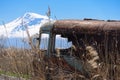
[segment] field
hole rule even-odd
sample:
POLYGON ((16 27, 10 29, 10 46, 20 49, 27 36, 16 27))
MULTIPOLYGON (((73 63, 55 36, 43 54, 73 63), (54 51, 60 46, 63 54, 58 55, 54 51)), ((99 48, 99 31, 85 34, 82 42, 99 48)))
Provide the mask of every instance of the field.
MULTIPOLYGON (((113 48, 110 50, 106 51, 107 54, 100 54, 104 48, 99 50, 94 49, 92 46, 86 46, 86 55, 81 55, 83 56, 79 57, 78 58, 79 54, 75 54, 74 49, 75 51, 74 47, 72 47, 68 49, 56 49, 56 55, 50 56, 52 57, 45 56, 43 55, 47 52, 33 47, 32 43, 30 43, 31 49, 27 49, 11 47, 8 48, 4 47, 4 44, 1 44, 0 47, 0 79, 3 80, 120 80, 120 57, 119 53, 118 48, 115 48, 113 44, 113 48), (73 59, 73 61, 67 62, 67 60, 58 54, 65 55, 70 58, 69 60, 76 57, 78 59, 73 59), (72 51, 72 57, 67 54, 72 51), (78 61, 80 61, 81 66, 79 66, 78 61), (81 70, 78 70, 79 67, 82 67, 81 70), (70 64, 74 64, 75 65, 70 65, 70 64), (97 65, 97 69, 96 67, 97 65), (111 54, 108 54, 109 53, 111 54)), ((101 47, 96 47, 99 48, 101 47)))
MULTIPOLYGON (((41 61, 39 61, 40 55, 35 56, 34 54, 35 54, 33 50, 21 49, 12 48, 6 49, 2 48, 0 53, 3 53, 1 54, 0 55, 0 75, 8 76, 3 78, 5 79, 2 80, 10 80, 9 76, 14 77, 16 77, 11 79, 12 80, 46 80, 45 76, 46 76, 48 72, 45 71, 45 64, 46 66, 47 62, 43 61, 41 57, 41 61)), ((56 59, 56 61, 54 61, 53 58, 49 59, 48 60, 48 61, 51 67, 52 73, 50 76, 52 76, 52 80, 90 80, 86 77, 85 76, 87 75, 81 75, 83 74, 76 72, 78 71, 70 71, 70 69, 65 69, 67 68, 63 67, 67 65, 61 61, 63 60, 59 60, 60 62, 58 63, 56 59), (54 64, 54 62, 55 62, 59 64, 55 64, 54 64)), ((112 76, 111 79, 112 80, 120 80, 120 64, 116 65, 117 64, 109 64, 101 63, 101 65, 97 73, 99 73, 99 75, 97 74, 94 76, 92 77, 96 77, 100 75, 101 75, 101 77, 93 79, 91 77, 91 80, 101 80, 107 78, 108 80, 108 76, 112 76)), ((42 51, 41 53, 43 53, 42 51)), ((94 73, 93 71, 92 73, 94 73)))
POLYGON ((33 58, 31 53, 30 55, 31 52, 27 50, 18 49, 12 48, 8 48, 10 49, 1 49, 0 60, 0 74, 8 75, 9 76, 22 77, 28 79, 31 77, 32 73, 32 64, 33 58))

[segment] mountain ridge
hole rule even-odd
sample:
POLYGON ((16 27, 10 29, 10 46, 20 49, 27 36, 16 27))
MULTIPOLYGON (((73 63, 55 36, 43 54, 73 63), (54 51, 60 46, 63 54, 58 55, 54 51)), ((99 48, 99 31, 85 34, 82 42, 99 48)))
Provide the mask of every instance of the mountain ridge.
POLYGON ((2 29, 0 32, 0 36, 3 35, 7 37, 23 37, 22 33, 23 34, 26 34, 23 36, 27 36, 26 31, 27 28, 28 30, 29 31, 31 36, 37 33, 38 33, 38 29, 40 29, 41 24, 47 22, 48 21, 48 17, 43 15, 38 14, 36 13, 28 12, 23 15, 24 16, 19 17, 12 21, 6 24, 2 25, 0 25, 0 29, 2 29))
MULTIPOLYGON (((34 13, 33 13, 27 12, 29 13, 25 13, 23 16, 19 17, 12 21, 6 24, 0 25, 0 38, 4 38, 4 43, 5 43, 4 45, 8 47, 13 46, 13 47, 22 48, 27 48, 31 47, 29 45, 28 33, 26 32, 28 31, 30 36, 33 37, 35 37, 36 34, 39 34, 39 30, 42 24, 43 24, 49 21, 49 18, 47 16, 41 15, 34 13)), ((59 35, 60 36, 56 36, 56 47, 59 48, 68 48, 71 44, 72 43, 68 43, 67 40, 68 39, 63 38, 59 35)), ((48 37, 50 37, 46 34, 43 34, 41 40, 42 45, 40 47, 43 49, 47 49, 48 43, 48 39, 49 41, 48 37)), ((35 44, 34 40, 33 39, 33 44, 35 44)), ((51 19, 50 19, 50 20, 54 21, 51 19)))

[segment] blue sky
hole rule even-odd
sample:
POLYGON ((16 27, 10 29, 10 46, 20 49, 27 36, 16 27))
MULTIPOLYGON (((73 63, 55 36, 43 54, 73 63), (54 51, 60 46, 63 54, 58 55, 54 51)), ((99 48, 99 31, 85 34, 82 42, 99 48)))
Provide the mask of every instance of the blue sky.
POLYGON ((51 18, 55 19, 55 15, 57 18, 58 19, 79 19, 88 18, 103 19, 107 20, 108 19, 115 19, 120 20, 120 0, 0 0, 0 24, 2 20, 3 21, 6 23, 11 21, 19 17, 24 15, 27 12, 32 12, 37 13, 43 15, 45 15, 47 11, 48 6, 50 6, 51 10, 51 18))

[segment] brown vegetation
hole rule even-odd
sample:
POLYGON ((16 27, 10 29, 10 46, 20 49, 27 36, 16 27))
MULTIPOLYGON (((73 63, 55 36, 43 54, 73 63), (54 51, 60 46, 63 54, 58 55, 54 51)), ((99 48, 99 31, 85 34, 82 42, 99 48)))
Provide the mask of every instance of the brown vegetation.
MULTIPOLYGON (((17 74, 19 74, 19 77, 21 77, 21 74, 28 75, 29 75, 29 78, 33 80, 47 80, 46 78, 50 77, 52 80, 84 80, 89 80, 90 78, 84 77, 87 75, 83 75, 79 72, 73 69, 66 64, 68 63, 65 63, 63 58, 62 57, 57 59, 58 58, 51 57, 53 58, 43 58, 44 56, 40 54, 42 54, 46 53, 42 51, 37 54, 32 50, 23 49, 9 48, 7 49, 1 48, 0 59, 0 70, 6 72, 6 73, 9 72, 17 74)), ((113 80, 119 80, 120 78, 120 65, 118 60, 117 64, 115 64, 100 62, 97 66, 97 73, 91 72, 91 74, 94 74, 91 78, 91 80, 97 80, 110 79, 107 77, 112 76, 114 77, 109 77, 113 80)), ((91 55, 93 53, 89 52, 88 52, 89 54, 87 55, 91 55)), ((92 48, 88 46, 87 49, 88 49, 92 48)), ((94 53, 95 51, 93 50, 92 52, 94 53)), ((96 54, 93 55, 95 56, 94 59, 96 56, 96 54)), ((90 63, 89 63, 90 65, 92 64, 90 63)), ((113 57, 115 56, 110 56, 113 57)), ((92 65, 94 68, 93 64, 92 65)), ((95 67, 96 69, 96 64, 95 67)), ((90 51, 89 49, 88 51, 90 51)), ((86 66, 88 66, 87 64, 86 66)))

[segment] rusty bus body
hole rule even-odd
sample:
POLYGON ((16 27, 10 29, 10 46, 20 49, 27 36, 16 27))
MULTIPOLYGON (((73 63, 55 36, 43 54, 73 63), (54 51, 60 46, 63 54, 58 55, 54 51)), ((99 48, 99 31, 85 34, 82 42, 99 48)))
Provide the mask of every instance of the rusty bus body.
MULTIPOLYGON (((120 64, 119 60, 120 56, 120 21, 108 20, 109 21, 90 19, 86 19, 82 20, 63 20, 51 21, 44 24, 42 26, 40 29, 40 32, 39 37, 40 38, 41 38, 41 34, 44 33, 49 34, 49 38, 48 47, 46 55, 48 58, 52 58, 54 56, 58 55, 59 52, 59 57, 61 57, 63 61, 75 70, 76 70, 82 74, 89 78, 94 75, 89 71, 92 70, 97 72, 95 73, 103 76, 100 72, 101 71, 97 71, 98 69, 103 68, 103 70, 108 71, 108 72, 103 73, 105 74, 104 79, 114 79, 118 80, 120 76, 119 74, 120 72, 119 70, 120 64), (60 35, 65 38, 68 38, 68 41, 72 41, 72 45, 71 48, 67 49, 59 49, 58 52, 55 48, 55 40, 56 35, 60 35), (93 64, 95 64, 94 66, 96 65, 95 69, 93 68, 93 64), (87 68, 89 67, 89 64, 91 68, 87 68), (104 65, 107 67, 102 67, 104 65), (69 52, 71 51, 72 53, 69 52), (94 63, 89 63, 92 62, 94 63)), ((38 44, 37 46, 39 47, 41 43, 40 44, 40 39, 39 39, 38 44)), ((58 58, 57 56, 56 58, 58 58)), ((59 63, 58 61, 57 63, 59 63)))

